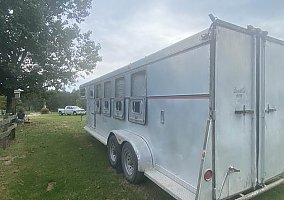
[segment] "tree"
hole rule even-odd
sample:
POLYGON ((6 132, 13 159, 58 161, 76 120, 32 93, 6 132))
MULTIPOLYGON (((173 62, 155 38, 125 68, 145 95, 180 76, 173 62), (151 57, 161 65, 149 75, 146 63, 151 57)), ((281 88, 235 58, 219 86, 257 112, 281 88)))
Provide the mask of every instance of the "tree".
POLYGON ((62 89, 64 85, 75 81, 78 76, 83 76, 93 71, 97 63, 101 58, 98 53, 100 46, 90 39, 91 32, 82 33, 79 27, 79 25, 89 13, 91 6, 91 0, 0 0, 0 94, 7 95, 7 106, 9 107, 13 94, 13 90, 19 88, 23 89, 27 92, 41 93, 45 91, 49 88, 62 89))
POLYGON ((49 91, 47 92, 48 96, 47 95, 46 101, 47 107, 52 111, 56 111, 57 113, 58 108, 63 108, 68 105, 71 106, 76 106, 74 105, 81 106, 81 105, 76 104, 80 101, 77 101, 80 99, 79 92, 78 90, 74 90, 71 92, 63 91, 57 92, 59 91, 49 91))
MULTIPOLYGON (((6 98, 4 96, 0 96, 0 111, 5 109, 6 107, 6 98)), ((2 114, 1 112, 0 115, 2 114)))
POLYGON ((36 94, 26 94, 22 96, 23 108, 24 106, 26 110, 33 111, 39 111, 42 107, 43 102, 45 99, 47 107, 50 111, 57 112, 58 108, 63 108, 68 105, 73 106, 77 105, 78 106, 82 108, 86 108, 86 105, 85 100, 81 99, 78 90, 73 90, 72 92, 62 91, 48 90, 50 91, 45 92, 45 96, 43 100, 43 98, 39 98, 36 94))

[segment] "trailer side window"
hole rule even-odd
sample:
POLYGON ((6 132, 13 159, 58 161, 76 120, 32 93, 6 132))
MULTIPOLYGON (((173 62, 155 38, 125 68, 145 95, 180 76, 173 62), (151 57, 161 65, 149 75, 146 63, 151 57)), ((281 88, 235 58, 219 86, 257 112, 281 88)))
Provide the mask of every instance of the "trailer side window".
POLYGON ((129 121, 136 123, 143 124, 147 123, 146 122, 146 74, 145 70, 134 73, 134 74, 131 75, 131 96, 129 102, 129 111, 128 115, 129 117, 129 121))
POLYGON ((140 106, 141 102, 139 101, 133 101, 132 104, 132 112, 134 113, 141 114, 141 111, 140 106))
POLYGON ((104 102, 104 107, 105 109, 109 109, 109 102, 107 101, 104 102))
POLYGON ((86 96, 86 95, 85 92, 86 94, 85 90, 87 89, 83 88, 80 88, 80 96, 81 98, 85 98, 86 96))
POLYGON ((145 124, 146 120, 145 115, 146 117, 146 98, 140 98, 132 97, 130 98, 129 107, 129 121, 136 123, 143 124, 145 124))
POLYGON ((111 98, 110 100, 111 94, 111 83, 112 82, 108 81, 104 83, 104 97, 103 112, 105 116, 110 116, 111 114, 111 108, 110 103, 111 105, 111 98))
POLYGON ((99 99, 95 99, 95 113, 100 114, 101 112, 101 100, 99 99))
POLYGON ((101 114, 101 105, 102 91, 101 84, 97 84, 96 86, 95 84, 95 113, 100 114, 101 114))
POLYGON ((119 78, 118 77, 115 81, 115 92, 114 107, 114 111, 113 116, 114 118, 123 120, 125 117, 125 111, 124 107, 125 103, 125 78, 123 77, 119 78))
POLYGON ((90 90, 90 96, 92 99, 94 94, 93 90, 90 90))
POLYGON ((115 104, 116 106, 115 107, 116 111, 122 111, 122 102, 121 101, 117 101, 115 104))

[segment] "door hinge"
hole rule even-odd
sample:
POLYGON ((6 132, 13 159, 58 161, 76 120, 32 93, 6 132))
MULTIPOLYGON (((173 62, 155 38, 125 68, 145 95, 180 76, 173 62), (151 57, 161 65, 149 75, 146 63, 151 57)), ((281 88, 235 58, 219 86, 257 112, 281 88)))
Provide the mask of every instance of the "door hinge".
POLYGON ((216 111, 215 110, 211 110, 210 113, 210 117, 212 120, 216 120, 216 111))

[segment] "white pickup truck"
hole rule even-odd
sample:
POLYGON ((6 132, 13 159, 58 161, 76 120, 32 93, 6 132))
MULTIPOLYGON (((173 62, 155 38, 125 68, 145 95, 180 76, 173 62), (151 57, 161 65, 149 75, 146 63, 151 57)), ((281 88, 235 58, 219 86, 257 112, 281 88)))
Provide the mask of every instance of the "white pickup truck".
POLYGON ((58 109, 58 113, 61 115, 81 115, 86 114, 86 111, 83 109, 77 106, 66 106, 65 109, 61 109, 61 108, 58 109))

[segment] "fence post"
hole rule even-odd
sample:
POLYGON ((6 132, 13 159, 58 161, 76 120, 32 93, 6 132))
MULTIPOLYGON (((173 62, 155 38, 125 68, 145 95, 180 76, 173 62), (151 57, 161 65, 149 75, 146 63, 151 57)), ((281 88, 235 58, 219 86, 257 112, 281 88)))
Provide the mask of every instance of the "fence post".
POLYGON ((6 149, 9 144, 9 141, 15 139, 16 128, 17 124, 15 122, 15 117, 16 117, 15 115, 10 117, 9 116, 1 121, 0 122, 0 144, 4 150, 6 149))

